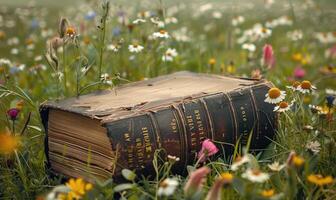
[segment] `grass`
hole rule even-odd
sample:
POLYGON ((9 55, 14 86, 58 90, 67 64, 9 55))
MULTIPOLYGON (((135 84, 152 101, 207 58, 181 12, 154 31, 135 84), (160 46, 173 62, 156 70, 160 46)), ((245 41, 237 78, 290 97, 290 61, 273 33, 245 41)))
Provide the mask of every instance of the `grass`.
POLYGON ((183 2, 159 1, 110 2, 110 9, 102 8, 103 3, 91 1, 66 3, 58 1, 55 5, 39 1, 36 7, 26 7, 18 1, 5 1, 0 10, 0 58, 10 59, 9 65, 0 60, 0 113, 1 132, 19 137, 18 149, 14 140, 9 139, 0 141, 0 183, 0 199, 25 199, 46 198, 47 194, 56 194, 56 190, 67 195, 77 195, 84 199, 110 199, 114 198, 129 199, 204 199, 215 184, 221 184, 220 190, 216 192, 226 199, 301 199, 305 197, 309 199, 334 199, 336 194, 335 179, 326 185, 307 178, 311 175, 318 174, 335 177, 336 152, 335 143, 336 135, 334 110, 335 104, 327 106, 326 96, 335 98, 336 81, 335 54, 336 35, 332 25, 336 22, 335 2, 326 0, 313 2, 298 0, 292 0, 274 3, 269 9, 263 1, 187 1, 183 2), (157 172, 154 180, 136 176, 129 170, 124 170, 125 183, 116 183, 111 179, 104 182, 98 181, 94 183, 92 189, 85 190, 84 194, 78 195, 76 188, 88 184, 77 180, 71 187, 62 188, 64 177, 51 175, 45 164, 44 143, 44 132, 37 109, 42 101, 60 99, 87 93, 99 89, 110 89, 118 85, 174 72, 180 70, 186 70, 198 72, 250 77, 259 69, 262 76, 271 81, 282 90, 287 90, 286 101, 296 100, 292 109, 284 113, 279 113, 279 118, 277 134, 267 149, 256 155, 248 154, 246 147, 236 146, 236 155, 246 156, 251 160, 237 171, 230 170, 233 157, 224 158, 217 155, 215 159, 199 165, 195 164, 188 167, 191 174, 197 174, 198 170, 207 167, 211 172, 201 174, 206 180, 201 188, 196 191, 191 187, 186 186, 193 176, 184 177, 173 174, 170 169, 175 163, 157 155, 153 161, 157 172), (270 36, 263 35, 258 39, 250 37, 244 43, 253 43, 256 50, 250 52, 242 47, 238 42, 245 31, 252 28, 256 23, 265 24, 282 16, 289 16, 291 24, 274 24, 270 36), (147 17, 145 23, 135 24, 131 22, 138 18, 138 12, 150 11, 161 20, 179 21, 175 24, 167 22, 164 28, 171 37, 167 39, 151 39, 153 33, 162 30, 147 17), (66 27, 75 27, 76 37, 66 36, 60 40, 68 42, 56 49, 50 48, 52 38, 58 35, 58 23, 61 17, 66 17, 69 22, 66 27), (308 80, 318 88, 313 94, 302 94, 285 88, 294 82, 308 80), (264 44, 271 44, 276 58, 274 68, 269 69, 260 62, 263 55, 264 44), (243 176, 250 167, 268 173, 269 179, 262 183, 254 183, 243 176), (174 195, 160 196, 158 192, 168 178, 178 182, 179 187, 174 188, 174 195), (178 54, 171 62, 164 62, 162 58, 168 48, 175 48, 178 54), (287 165, 279 172, 274 172, 267 166, 274 161, 287 165), (11 108, 20 107, 20 112, 14 124, 7 112, 11 108), (139 53, 130 52, 128 46, 135 43, 145 48, 139 53), (329 41, 322 42, 316 38, 319 32, 331 35, 329 41), (232 25, 232 20, 237 16, 244 16, 244 22, 236 26, 232 25), (315 152, 306 147, 313 142, 318 142, 320 146, 315 152), (296 30, 300 30, 297 34, 303 38, 296 40, 289 37, 296 30), (308 104, 320 106, 322 110, 315 112, 308 104), (230 172, 234 178, 230 179, 220 174, 224 172, 230 172), (10 153, 2 153, 7 146, 12 147, 10 153), (266 190, 274 190, 274 194, 267 197, 266 190), (299 165, 295 161, 302 159, 305 161, 299 165), (294 71, 304 70, 304 75, 294 71), (113 51, 112 43, 118 52, 113 51))

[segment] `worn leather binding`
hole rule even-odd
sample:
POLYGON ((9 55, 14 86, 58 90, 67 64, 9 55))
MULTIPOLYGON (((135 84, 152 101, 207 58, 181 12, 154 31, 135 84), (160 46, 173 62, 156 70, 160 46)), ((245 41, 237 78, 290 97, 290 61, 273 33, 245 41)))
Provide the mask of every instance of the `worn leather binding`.
MULTIPOLYGON (((221 152, 216 155, 218 157, 232 153, 235 144, 239 140, 242 144, 246 144, 250 134, 252 134, 251 150, 261 150, 269 144, 274 134, 276 126, 276 116, 273 110, 273 106, 264 102, 265 96, 272 83, 262 80, 248 80, 210 75, 198 74, 187 72, 180 72, 173 74, 135 83, 128 84, 116 89, 120 92, 116 96, 113 92, 93 93, 77 99, 72 98, 59 102, 48 102, 41 105, 41 118, 47 133, 45 147, 49 166, 54 169, 51 157, 60 153, 51 148, 48 130, 48 126, 50 119, 50 109, 59 110, 76 114, 100 121, 101 125, 106 128, 106 137, 110 142, 114 157, 113 176, 118 176, 123 168, 133 169, 138 173, 147 175, 153 173, 152 161, 156 149, 164 149, 168 155, 180 157, 174 168, 175 172, 182 173, 186 170, 187 165, 195 162, 197 153, 201 148, 202 141, 207 138, 213 140, 221 152), (150 91, 156 91, 160 97, 156 98, 150 91), (138 96, 139 89, 145 96, 138 96), (130 92, 131 97, 128 98, 125 91, 130 92)), ((64 168, 61 173, 71 176, 64 168)), ((85 160, 76 160, 77 164, 81 162, 85 165, 85 160)))
POLYGON ((135 169, 142 172, 150 173, 155 149, 164 148, 167 154, 179 157, 181 160, 176 167, 181 174, 185 170, 187 165, 195 161, 197 152, 201 149, 201 144, 204 139, 209 138, 216 142, 224 142, 227 144, 218 145, 222 151, 222 154, 232 152, 235 144, 239 138, 242 144, 246 144, 250 133, 252 133, 252 139, 251 148, 256 150, 265 148, 274 134, 275 116, 271 105, 264 103, 264 95, 270 87, 264 85, 260 85, 247 88, 238 92, 221 93, 205 96, 197 99, 184 101, 177 105, 172 105, 166 108, 153 112, 148 112, 139 116, 116 121, 105 124, 112 142, 112 147, 119 147, 120 156, 118 162, 119 166, 123 168, 135 169))

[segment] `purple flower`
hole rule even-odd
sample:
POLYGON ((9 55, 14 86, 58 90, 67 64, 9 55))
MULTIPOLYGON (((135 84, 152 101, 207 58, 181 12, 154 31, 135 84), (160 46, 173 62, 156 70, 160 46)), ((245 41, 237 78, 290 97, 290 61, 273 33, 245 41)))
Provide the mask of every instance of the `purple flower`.
POLYGON ((331 95, 327 96, 326 97, 327 105, 329 108, 333 107, 333 103, 335 99, 335 97, 331 95))
POLYGON ((10 120, 14 120, 12 121, 16 120, 20 111, 20 110, 16 108, 12 108, 8 110, 7 112, 8 116, 12 119, 10 120))

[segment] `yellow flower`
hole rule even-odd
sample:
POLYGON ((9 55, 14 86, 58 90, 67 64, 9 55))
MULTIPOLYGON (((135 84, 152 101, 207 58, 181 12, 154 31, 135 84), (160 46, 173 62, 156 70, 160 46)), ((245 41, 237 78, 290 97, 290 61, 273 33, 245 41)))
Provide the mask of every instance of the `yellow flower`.
POLYGON ((14 136, 6 133, 4 134, 0 134, 0 154, 10 154, 14 152, 15 150, 19 148, 20 142, 20 138, 18 136, 14 136))
POLYGON ((93 186, 89 183, 85 183, 82 178, 75 179, 71 178, 66 184, 70 189, 71 191, 68 193, 67 198, 68 199, 79 199, 84 196, 87 191, 91 190, 93 186))
POLYGON ((261 193, 262 196, 268 198, 274 196, 275 192, 274 189, 270 189, 266 190, 263 190, 261 193))
POLYGON ((308 181, 319 186, 328 185, 326 184, 330 184, 335 180, 330 176, 323 177, 322 175, 318 174, 312 174, 307 177, 307 179, 308 181))
POLYGON ((216 64, 216 60, 214 58, 210 58, 208 62, 209 65, 215 65, 216 64))
POLYGON ((294 155, 293 158, 292 163, 297 167, 298 167, 302 166, 305 160, 301 157, 296 155, 294 155))
POLYGON ((76 35, 76 31, 74 27, 68 26, 70 27, 67 27, 66 31, 66 35, 68 35, 70 37, 74 37, 76 35))
POLYGON ((232 183, 234 177, 233 174, 232 174, 228 172, 225 172, 221 174, 221 177, 224 182, 224 184, 227 184, 232 183))
POLYGON ((292 59, 295 61, 299 62, 303 59, 303 55, 300 53, 296 53, 292 55, 292 59))
POLYGON ((227 72, 231 74, 235 72, 236 70, 235 66, 230 64, 230 65, 227 66, 227 72))

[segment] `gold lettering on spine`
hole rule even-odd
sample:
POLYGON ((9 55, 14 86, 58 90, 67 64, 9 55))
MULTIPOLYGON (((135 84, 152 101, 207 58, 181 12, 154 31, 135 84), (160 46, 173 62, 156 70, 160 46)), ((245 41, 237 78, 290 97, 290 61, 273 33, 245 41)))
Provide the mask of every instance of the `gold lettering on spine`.
POLYGON ((142 129, 142 133, 144 141, 146 154, 146 158, 150 158, 151 156, 152 148, 150 139, 149 134, 147 127, 143 127, 142 129))
MULTIPOLYGON (((134 164, 133 151, 133 147, 132 145, 127 145, 127 150, 126 148, 127 154, 127 159, 128 167, 130 168, 134 168, 134 164)), ((124 139, 127 143, 128 144, 129 144, 130 141, 131 143, 130 134, 128 133, 124 133, 124 139)))
POLYGON ((195 125, 193 119, 191 115, 187 115, 186 117, 186 121, 190 131, 191 135, 191 148, 194 152, 196 150, 197 144, 197 134, 195 132, 195 125))
POLYGON ((200 111, 198 110, 194 110, 194 114, 195 114, 197 129, 198 128, 200 142, 201 141, 204 139, 205 139, 204 125, 203 124, 201 118, 200 111))

